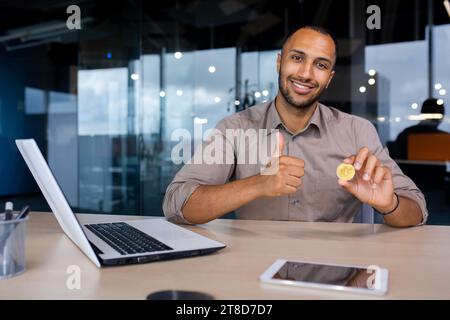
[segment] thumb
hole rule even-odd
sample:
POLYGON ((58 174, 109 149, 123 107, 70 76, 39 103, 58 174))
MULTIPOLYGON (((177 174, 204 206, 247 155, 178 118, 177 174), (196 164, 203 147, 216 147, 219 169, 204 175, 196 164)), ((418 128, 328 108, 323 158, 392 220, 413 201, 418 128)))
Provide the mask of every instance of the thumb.
POLYGON ((358 192, 358 188, 356 183, 352 181, 348 181, 341 179, 339 179, 338 182, 338 184, 345 188, 346 190, 355 196, 356 196, 357 192, 358 192))
POLYGON ((281 132, 278 131, 277 134, 277 148, 275 156, 279 157, 284 154, 284 147, 285 143, 284 141, 284 137, 281 132))
POLYGON ((281 132, 277 131, 276 134, 276 147, 273 153, 272 154, 270 162, 266 165, 266 167, 262 173, 264 175, 272 175, 277 173, 278 172, 279 162, 279 157, 283 154, 284 144, 284 138, 281 132))

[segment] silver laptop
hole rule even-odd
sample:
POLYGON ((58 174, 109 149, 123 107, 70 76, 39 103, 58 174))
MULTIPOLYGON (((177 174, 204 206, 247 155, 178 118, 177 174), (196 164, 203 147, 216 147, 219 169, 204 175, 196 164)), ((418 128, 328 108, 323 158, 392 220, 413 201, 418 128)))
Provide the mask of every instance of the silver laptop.
POLYGON ((119 221, 112 223, 80 224, 72 210, 37 145, 33 138, 32 139, 16 140, 16 144, 25 161, 65 234, 80 248, 97 267, 112 265, 118 265, 149 262, 153 261, 188 257, 210 253, 226 247, 222 243, 209 239, 169 222, 162 218, 155 218, 127 221, 119 221))

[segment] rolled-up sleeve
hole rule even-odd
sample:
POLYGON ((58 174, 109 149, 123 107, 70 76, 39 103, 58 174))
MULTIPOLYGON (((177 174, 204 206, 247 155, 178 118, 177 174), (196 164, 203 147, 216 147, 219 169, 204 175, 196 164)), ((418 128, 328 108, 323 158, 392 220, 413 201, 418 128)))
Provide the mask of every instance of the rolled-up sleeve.
POLYGON ((235 160, 234 141, 226 137, 226 130, 228 126, 227 117, 216 126, 214 131, 202 145, 202 148, 197 149, 193 158, 187 163, 182 168, 175 176, 172 182, 168 185, 163 203, 163 210, 166 217, 171 222, 178 223, 191 224, 184 216, 182 210, 184 206, 198 187, 202 185, 220 185, 225 183, 229 180, 233 173, 235 165, 235 160), (209 160, 204 159, 209 156, 209 160))
POLYGON ((389 155, 388 149, 383 147, 381 143, 377 132, 374 126, 368 121, 365 119, 357 129, 357 140, 358 148, 365 146, 367 146, 372 153, 381 161, 383 165, 388 166, 391 170, 393 178, 394 188, 395 192, 400 196, 408 198, 416 202, 419 206, 422 212, 422 222, 418 225, 422 225, 426 223, 428 216, 428 210, 427 212, 425 197, 412 180, 404 174, 398 165, 389 155))

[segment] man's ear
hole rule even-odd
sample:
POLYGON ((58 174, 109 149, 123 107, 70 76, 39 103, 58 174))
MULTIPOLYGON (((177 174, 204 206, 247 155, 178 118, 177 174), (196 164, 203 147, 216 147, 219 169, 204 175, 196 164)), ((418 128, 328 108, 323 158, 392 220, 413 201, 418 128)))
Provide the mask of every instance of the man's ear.
POLYGON ((335 74, 335 70, 333 70, 330 75, 329 79, 327 83, 326 88, 327 89, 331 82, 335 74))
POLYGON ((280 73, 281 59, 281 53, 278 53, 277 56, 277 63, 276 68, 277 66, 277 71, 278 75, 280 73))

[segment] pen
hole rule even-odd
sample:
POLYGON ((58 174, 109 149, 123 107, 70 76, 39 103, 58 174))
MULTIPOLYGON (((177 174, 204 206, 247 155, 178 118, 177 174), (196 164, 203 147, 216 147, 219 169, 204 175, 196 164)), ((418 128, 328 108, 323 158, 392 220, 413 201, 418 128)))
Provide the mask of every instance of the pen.
POLYGON ((6 202, 5 207, 5 221, 10 220, 13 218, 13 203, 11 202, 6 202))
MULTIPOLYGON (((7 230, 4 234, 0 235, 3 237, 0 237, 0 243, 5 243, 5 242, 18 225, 20 223, 14 223, 14 225, 11 225, 9 229, 5 229, 7 230)), ((15 220, 19 220, 25 218, 29 214, 30 210, 29 206, 25 206, 16 217, 15 220)))
POLYGON ((17 220, 24 218, 27 216, 30 210, 29 211, 29 206, 25 206, 20 212, 17 216, 16 219, 17 220))

